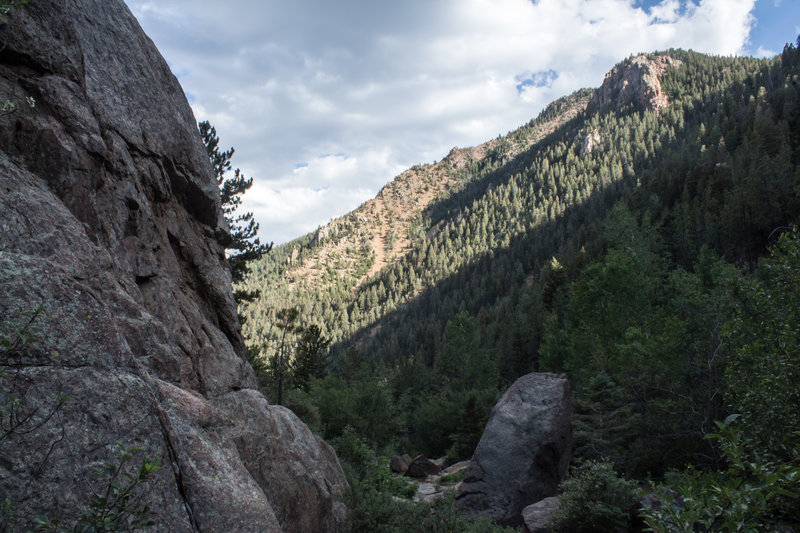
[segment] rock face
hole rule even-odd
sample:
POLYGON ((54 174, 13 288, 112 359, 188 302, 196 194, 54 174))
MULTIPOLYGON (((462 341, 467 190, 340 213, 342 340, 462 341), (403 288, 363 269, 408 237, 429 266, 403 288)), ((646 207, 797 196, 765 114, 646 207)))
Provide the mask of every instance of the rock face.
POLYGON ((622 62, 607 74, 602 85, 595 93, 589 105, 590 108, 598 106, 603 107, 611 105, 618 109, 623 107, 633 102, 641 109, 657 113, 669 103, 662 90, 659 77, 670 68, 680 67, 681 62, 666 55, 640 55, 622 62))
POLYGON ((590 133, 586 134, 583 140, 581 147, 580 154, 583 155, 590 153, 594 150, 595 146, 598 146, 602 140, 599 130, 594 129, 590 133))
POLYGON ((242 357, 243 346, 223 248, 230 236, 220 210, 218 190, 190 108, 177 80, 121 0, 36 0, 0 20, 0 100, 18 102, 33 96, 36 108, 0 117, 0 335, 14 340, 20 331, 39 340, 0 348, 0 405, 5 409, 16 399, 17 424, 0 428, 0 499, 9 498, 16 513, 10 524, 20 531, 33 527, 32 517, 41 513, 70 522, 88 511, 92 496, 102 492, 109 484, 92 473, 106 461, 120 462, 116 443, 138 450, 125 470, 141 464, 142 457, 160 460, 162 467, 142 490, 140 504, 151 507, 156 531, 335 531, 343 526, 346 512, 338 496, 347 486, 334 452, 286 409, 269 405, 256 390, 253 371, 242 357), (70 399, 59 403, 59 393, 70 399))
POLYGON ((572 437, 571 423, 572 409, 569 384, 565 376, 548 373, 532 373, 519 378, 506 392, 492 410, 487 425, 475 451, 456 500, 456 506, 467 514, 489 516, 503 525, 522 526, 522 510, 527 506, 555 494, 559 483, 567 475, 572 437))

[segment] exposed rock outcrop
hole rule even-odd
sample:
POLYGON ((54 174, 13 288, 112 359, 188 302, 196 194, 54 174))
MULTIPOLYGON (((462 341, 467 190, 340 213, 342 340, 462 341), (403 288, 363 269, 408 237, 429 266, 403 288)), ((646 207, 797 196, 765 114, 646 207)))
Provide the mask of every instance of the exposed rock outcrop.
POLYGON ((629 59, 616 66, 606 75, 602 85, 595 93, 589 104, 589 108, 612 106, 617 109, 621 108, 633 102, 641 109, 657 113, 669 103, 662 89, 659 77, 669 69, 679 67, 681 62, 667 55, 650 54, 652 55, 640 55, 629 59))
POLYGON ((18 398, 22 425, 0 432, 0 499, 9 498, 17 513, 11 524, 21 531, 31 527, 36 513, 71 521, 87 510, 92 497, 105 486, 92 473, 106 461, 119 461, 115 443, 142 450, 134 455, 160 460, 163 467, 147 485, 141 504, 150 506, 159 531, 334 531, 344 523, 344 508, 338 496, 347 486, 333 451, 286 409, 269 405, 256 391, 253 371, 241 356, 244 349, 224 253, 229 234, 220 210, 219 193, 189 105, 177 80, 121 0, 36 0, 0 22, 0 100, 19 101, 32 95, 38 104, 26 114, 18 112, 0 118, 0 314, 4 336, 24 330, 39 341, 1 352, 2 403, 18 398), (32 322, 27 314, 42 307, 32 322), (59 392, 70 398, 60 405, 59 392))
POLYGON ((589 133, 586 134, 583 140, 581 147, 580 154, 583 155, 590 153, 594 150, 595 146, 598 146, 602 140, 599 130, 594 129, 589 133))
POLYGON ((503 525, 522 526, 522 510, 527 506, 555 494, 560 481, 566 476, 569 464, 572 435, 571 425, 572 409, 569 384, 565 376, 548 373, 532 373, 519 378, 506 392, 494 407, 473 456, 456 500, 456 507, 469 514, 489 516, 503 525))

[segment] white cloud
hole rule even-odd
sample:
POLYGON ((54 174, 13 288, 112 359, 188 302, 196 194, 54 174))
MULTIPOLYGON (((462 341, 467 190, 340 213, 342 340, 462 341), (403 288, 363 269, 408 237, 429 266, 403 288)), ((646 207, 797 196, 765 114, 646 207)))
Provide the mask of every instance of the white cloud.
POLYGON ((475 145, 528 122, 547 102, 584 86, 598 86, 609 68, 631 54, 679 46, 717 54, 743 53, 753 20, 750 15, 755 0, 664 0, 646 11, 627 0, 407 0, 403 2, 234 0, 222 4, 205 0, 125 0, 194 98, 192 105, 198 119, 209 119, 216 127, 224 146, 235 146, 234 164, 255 177, 256 184, 245 197, 246 206, 257 214, 264 240, 283 242, 359 205, 405 167, 442 158, 453 146, 475 145))
POLYGON ((778 52, 767 49, 763 46, 759 46, 755 53, 754 52, 755 57, 771 58, 778 54, 778 52))

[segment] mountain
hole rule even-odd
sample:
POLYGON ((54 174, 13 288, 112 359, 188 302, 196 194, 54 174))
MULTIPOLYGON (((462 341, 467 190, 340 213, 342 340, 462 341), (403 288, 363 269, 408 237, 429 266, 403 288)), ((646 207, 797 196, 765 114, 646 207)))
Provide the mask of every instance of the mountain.
MULTIPOLYGON (((503 300, 535 281, 553 256, 572 258, 592 240, 616 201, 652 201, 648 216, 669 225, 664 231, 683 233, 689 239, 671 244, 681 264, 688 264, 702 245, 709 244, 728 259, 752 265, 773 229, 790 221, 797 204, 790 171, 784 181, 748 195, 748 183, 739 167, 713 184, 692 175, 691 165, 734 165, 752 128, 761 127, 763 107, 756 98, 766 98, 780 114, 795 113, 783 103, 770 100, 789 80, 791 54, 771 60, 712 57, 676 50, 630 58, 611 70, 598 90, 582 90, 553 103, 525 127, 474 148, 454 150, 438 164, 412 167, 383 188, 376 198, 310 234, 279 247, 252 267, 247 287, 262 289, 262 299, 242 309, 245 336, 253 343, 276 334, 271 326, 275 309, 296 305, 308 322, 314 322, 342 348, 357 344, 380 360, 395 361, 411 352, 432 361, 443 337, 445 323, 460 310, 495 315, 505 313, 503 300), (740 216, 748 217, 745 234, 739 233, 740 216), (715 220, 702 220, 710 209, 715 220)), ((766 117, 778 131, 769 132, 774 136, 789 135, 792 117, 766 117)), ((775 147, 782 159, 768 163, 791 165, 790 154, 775 147)))
POLYGON ((284 407, 270 405, 257 390, 253 370, 246 362, 225 253, 226 227, 220 205, 220 195, 192 112, 176 77, 121 0, 37 0, 0 13, 0 292, 0 531, 101 531, 335 531, 344 526, 346 480, 333 450, 284 407))
MULTIPOLYGON (((265 318, 282 306, 300 305, 305 316, 314 316, 337 341, 342 335, 331 323, 339 307, 305 307, 310 298, 334 303, 348 295, 419 247, 427 235, 437 232, 430 224, 435 208, 464 189, 473 180, 476 169, 500 166, 538 143, 563 124, 576 116, 588 103, 591 94, 588 90, 579 92, 551 104, 538 119, 510 134, 471 148, 455 148, 439 163, 414 166, 384 186, 375 198, 366 202, 350 213, 334 220, 315 231, 278 247, 259 261, 249 265, 251 275, 242 287, 261 289, 262 296, 258 303, 245 309, 246 323, 254 328, 264 326, 265 318)), ((254 339, 265 334, 260 328, 249 336, 254 339)))
MULTIPOLYGON (((511 381, 532 370, 570 373, 577 409, 579 458, 612 458, 620 469, 640 475, 659 474, 686 461, 707 464, 709 453, 703 435, 731 409, 723 377, 737 345, 725 336, 738 327, 744 289, 764 252, 800 217, 800 119, 797 48, 789 44, 776 58, 716 57, 678 49, 628 58, 610 71, 597 90, 581 90, 553 103, 528 125, 477 148, 455 150, 437 164, 412 168, 383 189, 377 198, 321 229, 284 245, 251 266, 247 287, 262 290, 260 299, 239 308, 254 362, 271 359, 279 333, 273 314, 280 308, 298 307, 300 324, 316 324, 332 342, 332 371, 290 397, 290 405, 313 422, 327 438, 339 438, 349 427, 371 443, 435 456, 469 457, 495 398, 511 381)), ((268 367, 261 375, 267 394, 271 394, 268 367)))

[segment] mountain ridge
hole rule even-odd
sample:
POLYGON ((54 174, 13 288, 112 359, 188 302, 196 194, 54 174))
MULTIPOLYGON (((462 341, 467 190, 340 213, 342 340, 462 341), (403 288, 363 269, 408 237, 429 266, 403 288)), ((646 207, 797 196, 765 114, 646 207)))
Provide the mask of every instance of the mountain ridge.
MULTIPOLYGON (((597 89, 582 89, 553 101, 527 124, 506 134, 473 147, 455 147, 442 159, 432 164, 415 165, 400 174, 381 188, 377 195, 352 211, 307 234, 275 248, 265 260, 279 277, 271 276, 272 283, 285 284, 280 290, 281 296, 272 299, 266 305, 271 307, 290 306, 312 292, 328 292, 333 285, 339 291, 354 293, 370 279, 416 249, 422 235, 431 238, 442 228, 432 215, 436 205, 451 197, 469 184, 469 174, 486 162, 502 164, 533 148, 546 137, 588 109, 612 108, 619 109, 633 102, 642 109, 657 113, 668 104, 658 78, 670 68, 679 68, 682 63, 664 52, 632 56, 613 67, 597 89)), ((600 141, 600 132, 592 130, 581 140, 583 153, 600 141)), ((250 267, 262 276, 266 268, 256 263, 250 267)), ((258 286, 248 281, 242 286, 249 290, 258 286)))

